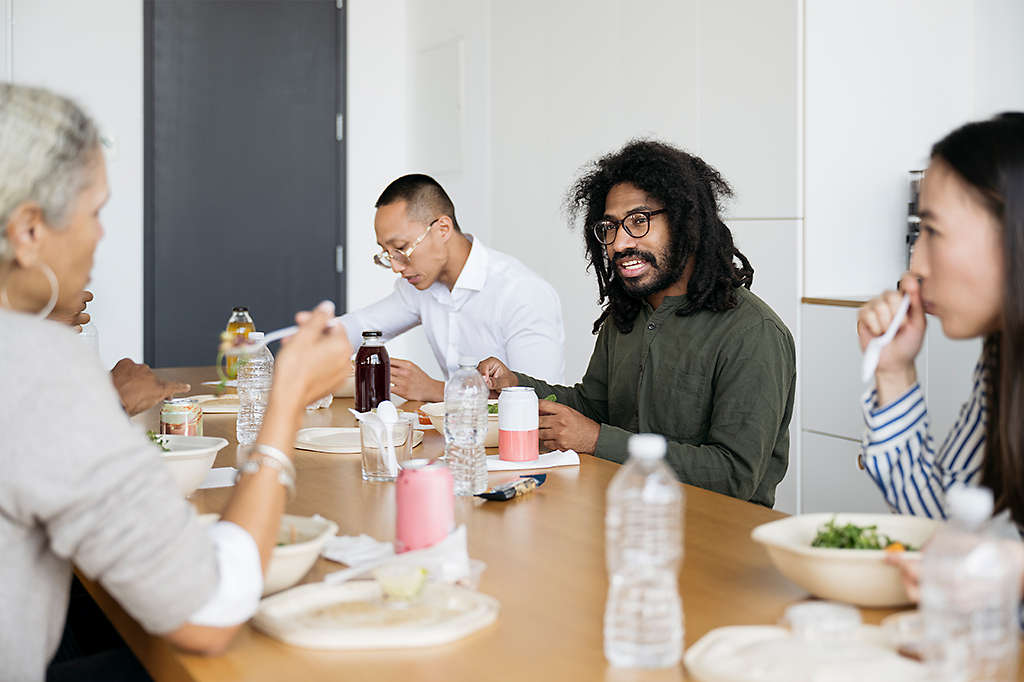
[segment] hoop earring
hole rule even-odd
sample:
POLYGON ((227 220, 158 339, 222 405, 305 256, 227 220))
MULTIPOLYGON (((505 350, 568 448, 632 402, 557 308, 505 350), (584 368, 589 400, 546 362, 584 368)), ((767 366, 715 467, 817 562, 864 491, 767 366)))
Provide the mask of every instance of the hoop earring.
MULTIPOLYGON (((44 308, 35 315, 39 319, 44 319, 52 312, 56 305, 59 294, 59 283, 55 274, 51 267, 41 261, 38 266, 42 271, 48 282, 51 292, 50 298, 44 308)), ((13 310, 10 304, 7 292, 6 282, 0 290, 0 303, 6 308, 13 310)))

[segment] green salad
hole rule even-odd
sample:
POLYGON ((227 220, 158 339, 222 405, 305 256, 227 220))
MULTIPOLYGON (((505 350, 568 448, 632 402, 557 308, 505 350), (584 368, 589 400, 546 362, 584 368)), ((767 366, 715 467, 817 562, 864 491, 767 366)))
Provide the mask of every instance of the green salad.
POLYGON ((884 534, 878 532, 876 525, 865 526, 861 527, 851 523, 839 525, 834 517, 819 529, 817 534, 811 544, 813 547, 847 549, 885 550, 890 551, 916 551, 915 547, 895 540, 884 534))
POLYGON ((160 447, 162 451, 169 452, 170 448, 166 444, 166 440, 164 436, 155 432, 151 430, 147 430, 147 436, 152 442, 160 447))
MULTIPOLYGON (((488 414, 493 415, 497 415, 499 408, 497 403, 488 403, 488 414)), ((557 402, 557 398, 555 394, 550 394, 543 399, 552 402, 557 402)))

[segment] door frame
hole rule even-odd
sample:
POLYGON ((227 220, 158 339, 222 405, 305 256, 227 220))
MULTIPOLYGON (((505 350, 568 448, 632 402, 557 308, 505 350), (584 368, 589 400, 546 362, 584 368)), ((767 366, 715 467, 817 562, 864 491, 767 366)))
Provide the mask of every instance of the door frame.
MULTIPOLYGON (((143 0, 143 175, 143 348, 144 362, 153 366, 156 346, 155 330, 156 320, 154 314, 156 297, 155 276, 156 255, 155 251, 154 166, 154 107, 154 3, 158 0, 143 0)), ((337 0, 336 59, 339 67, 335 98, 336 114, 341 116, 341 139, 336 142, 336 160, 339 180, 336 225, 336 248, 340 248, 341 257, 335 275, 336 306, 339 314, 346 310, 347 287, 346 283, 347 261, 346 243, 347 171, 347 24, 344 3, 337 0)))

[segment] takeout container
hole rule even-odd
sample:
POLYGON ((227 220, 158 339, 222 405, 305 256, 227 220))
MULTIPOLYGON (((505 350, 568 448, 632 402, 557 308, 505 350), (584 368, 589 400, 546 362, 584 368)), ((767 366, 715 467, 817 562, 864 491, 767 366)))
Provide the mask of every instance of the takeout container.
POLYGON ((355 383, 354 374, 349 376, 332 391, 333 396, 339 398, 350 398, 354 397, 355 389, 355 383))
MULTIPOLYGON (((444 434, 444 426, 445 402, 436 402, 422 405, 419 409, 430 418, 432 427, 443 436, 444 434)), ((490 448, 494 448, 498 447, 499 441, 499 423, 498 414, 488 414, 487 427, 487 432, 485 440, 485 447, 490 448)), ((497 399, 492 399, 487 401, 489 405, 494 405, 498 404, 497 399)))
MULTIPOLYGON (((337 533, 339 527, 334 522, 318 516, 307 517, 283 514, 276 542, 287 544, 275 546, 264 579, 263 597, 296 585, 309 572, 327 541, 337 533), (291 543, 292 527, 295 531, 297 542, 291 543)), ((201 522, 209 524, 218 521, 220 517, 216 514, 205 514, 200 517, 201 522)))
POLYGON ((868 550, 817 548, 810 546, 819 529, 834 517, 839 525, 851 523, 861 526, 875 525, 880 533, 918 548, 928 541, 942 522, 925 518, 889 514, 818 513, 794 516, 758 526, 751 533, 752 539, 764 546, 777 569, 786 577, 815 596, 865 607, 879 608, 904 606, 911 602, 904 588, 897 567, 885 563, 886 550, 868 550))
POLYGON ((214 463, 217 453, 229 443, 223 438, 198 436, 162 435, 161 438, 170 451, 162 453, 163 459, 183 496, 188 496, 201 484, 214 463))

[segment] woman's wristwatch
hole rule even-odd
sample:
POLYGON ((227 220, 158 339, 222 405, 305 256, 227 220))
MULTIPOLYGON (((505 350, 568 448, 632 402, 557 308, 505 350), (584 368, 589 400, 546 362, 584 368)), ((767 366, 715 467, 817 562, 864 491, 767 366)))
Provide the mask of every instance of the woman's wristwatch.
POLYGON ((276 469, 279 483, 286 488, 288 500, 294 499, 296 489, 295 483, 296 471, 293 462, 277 448, 264 444, 238 446, 236 462, 238 466, 238 472, 236 476, 236 483, 243 475, 257 473, 265 466, 276 469))

